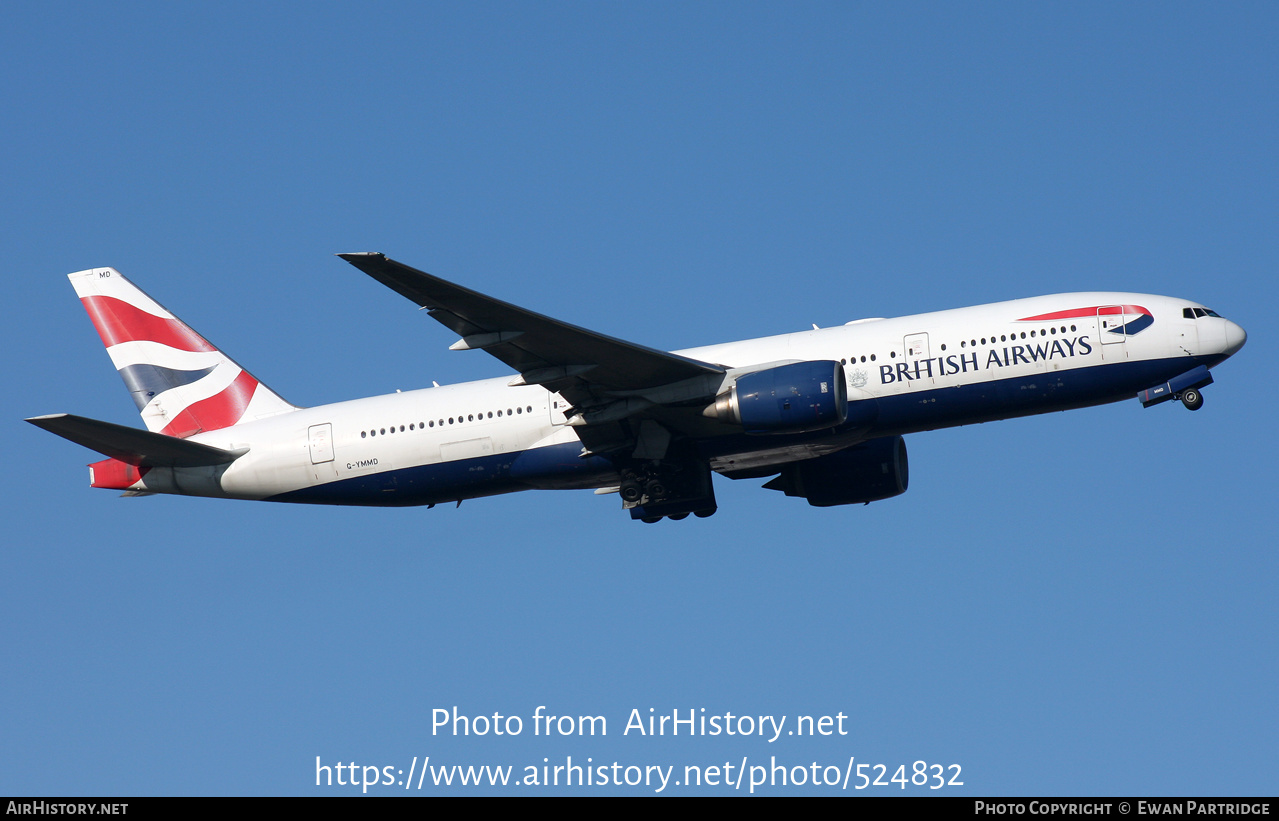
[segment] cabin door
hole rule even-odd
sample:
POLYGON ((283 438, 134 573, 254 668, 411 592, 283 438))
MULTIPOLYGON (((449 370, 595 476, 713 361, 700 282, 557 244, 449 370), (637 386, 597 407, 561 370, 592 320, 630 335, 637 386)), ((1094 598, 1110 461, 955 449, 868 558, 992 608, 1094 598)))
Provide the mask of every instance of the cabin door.
POLYGON ((334 454, 331 422, 317 425, 310 426, 308 430, 308 440, 312 474, 316 480, 323 481, 334 479, 336 475, 334 464, 334 454))
POLYGON ((1112 305, 1097 308, 1097 319, 1098 337, 1101 343, 1102 360, 1118 360, 1127 359, 1125 323, 1122 306, 1112 305))
POLYGON ((912 377, 917 371, 920 377, 910 379, 908 384, 913 389, 924 389, 933 387, 935 380, 931 374, 934 363, 927 361, 931 358, 928 333, 917 333, 904 337, 904 343, 905 359, 911 370, 912 377))

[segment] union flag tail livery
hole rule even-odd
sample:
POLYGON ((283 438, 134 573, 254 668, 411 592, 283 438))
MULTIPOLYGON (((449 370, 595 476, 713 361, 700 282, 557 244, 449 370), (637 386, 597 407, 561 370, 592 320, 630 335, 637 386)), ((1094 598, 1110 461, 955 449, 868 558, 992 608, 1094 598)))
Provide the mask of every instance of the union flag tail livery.
POLYGON ((150 431, 179 439, 296 409, 112 268, 95 268, 68 275, 72 284, 150 431))
POLYGON ((710 516, 717 510, 712 476, 752 480, 820 507, 862 504, 898 496, 908 488, 905 434, 1137 399, 1148 408, 1174 399, 1196 411, 1215 368, 1245 345, 1245 330, 1200 304, 1169 296, 1115 292, 1058 294, 890 319, 864 319, 833 327, 669 352, 617 339, 497 300, 373 253, 339 255, 367 275, 407 298, 459 337, 450 350, 482 350, 511 367, 516 375, 305 408, 290 405, 111 268, 95 268, 69 276, 145 421, 146 431, 64 413, 35 417, 28 422, 107 456, 91 466, 91 485, 138 495, 157 493, 334 505, 427 506, 529 489, 587 489, 617 497, 632 519, 648 522, 710 516))

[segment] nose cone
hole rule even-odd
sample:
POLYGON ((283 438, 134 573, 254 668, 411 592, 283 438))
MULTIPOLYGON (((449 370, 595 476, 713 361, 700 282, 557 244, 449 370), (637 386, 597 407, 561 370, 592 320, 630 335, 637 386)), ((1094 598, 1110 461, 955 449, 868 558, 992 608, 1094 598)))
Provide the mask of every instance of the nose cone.
POLYGON ((1247 338, 1247 334, 1243 328, 1234 322, 1227 320, 1225 333, 1226 341, 1225 354, 1228 356, 1232 355, 1242 348, 1246 342, 1247 338))

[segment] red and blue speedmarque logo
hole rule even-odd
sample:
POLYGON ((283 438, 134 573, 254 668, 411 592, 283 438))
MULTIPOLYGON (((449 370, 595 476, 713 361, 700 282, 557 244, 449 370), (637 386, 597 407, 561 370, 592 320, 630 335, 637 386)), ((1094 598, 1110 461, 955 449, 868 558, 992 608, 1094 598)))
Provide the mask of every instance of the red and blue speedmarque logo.
POLYGON ((1059 320, 1073 318, 1097 317, 1112 317, 1101 325, 1107 332, 1123 336, 1134 335, 1151 326, 1154 321, 1153 316, 1149 310, 1140 305, 1111 305, 1088 307, 1055 312, 1024 318, 1017 320, 1022 322, 1059 320))

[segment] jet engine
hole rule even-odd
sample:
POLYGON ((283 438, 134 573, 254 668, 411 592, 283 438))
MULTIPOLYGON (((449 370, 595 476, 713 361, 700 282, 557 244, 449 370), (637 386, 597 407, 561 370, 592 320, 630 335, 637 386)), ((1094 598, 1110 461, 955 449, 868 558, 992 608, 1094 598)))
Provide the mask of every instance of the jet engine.
POLYGON ((765 488, 783 491, 786 495, 806 498, 810 505, 823 507, 877 501, 899 495, 908 488, 908 459, 904 439, 899 435, 867 441, 832 454, 786 465, 779 476, 765 484, 765 488))
POLYGON ((848 409, 847 389, 842 364, 836 361, 806 361, 760 370, 738 377, 730 389, 716 397, 716 401, 704 410, 704 415, 727 423, 741 425, 747 434, 774 434, 811 432, 840 425, 846 420, 848 409))

